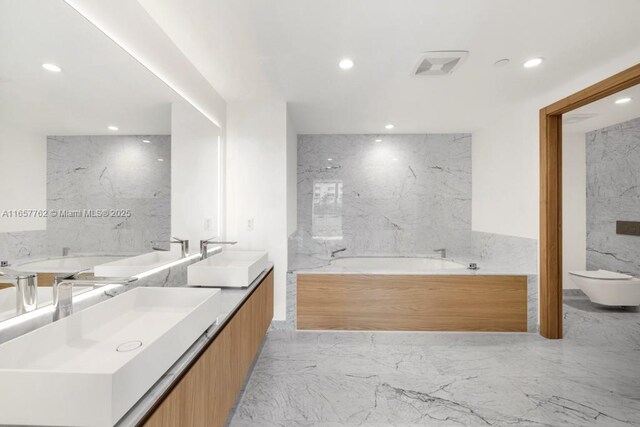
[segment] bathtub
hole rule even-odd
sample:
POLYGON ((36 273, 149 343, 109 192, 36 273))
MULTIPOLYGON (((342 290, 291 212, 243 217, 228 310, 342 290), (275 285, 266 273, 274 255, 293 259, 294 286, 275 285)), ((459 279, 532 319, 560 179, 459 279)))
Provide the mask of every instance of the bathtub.
POLYGON ((418 273, 439 270, 455 270, 466 269, 465 265, 451 260, 434 258, 406 257, 342 257, 330 260, 330 266, 350 269, 376 271, 382 270, 392 272, 398 271, 407 272, 414 272, 418 273))
POLYGON ((464 264, 447 259, 423 257, 376 257, 344 257, 332 259, 328 265, 313 269, 297 270, 296 275, 296 327, 300 330, 352 330, 522 332, 527 332, 527 275, 502 274, 483 270, 469 270, 464 264))

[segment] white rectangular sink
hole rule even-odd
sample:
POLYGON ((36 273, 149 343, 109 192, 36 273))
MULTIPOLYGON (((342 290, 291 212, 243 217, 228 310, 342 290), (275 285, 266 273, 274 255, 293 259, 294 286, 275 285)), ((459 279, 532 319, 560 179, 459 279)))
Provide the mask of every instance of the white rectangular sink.
POLYGON ((197 263, 193 264, 188 267, 188 284, 194 286, 235 287, 245 287, 250 285, 254 279, 267 268, 268 262, 268 253, 261 251, 223 251, 197 263))
POLYGON ((220 290, 197 288, 137 288, 0 345, 0 401, 2 405, 0 424, 60 426, 112 426, 131 408, 216 319, 220 314, 220 290))
POLYGON ((94 266, 94 275, 100 277, 131 277, 139 274, 181 259, 181 250, 172 245, 172 250, 168 251, 156 251, 103 264, 94 266))

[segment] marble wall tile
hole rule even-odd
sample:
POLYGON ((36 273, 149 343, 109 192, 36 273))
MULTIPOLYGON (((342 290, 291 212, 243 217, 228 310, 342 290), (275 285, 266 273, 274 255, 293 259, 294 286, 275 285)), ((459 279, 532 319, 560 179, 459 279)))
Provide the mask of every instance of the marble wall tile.
POLYGON ((171 185, 170 135, 149 136, 56 136, 47 138, 48 148, 47 192, 49 210, 103 209, 131 210, 131 217, 113 216, 105 218, 71 217, 49 217, 47 225, 48 243, 51 253, 58 253, 62 247, 70 247, 72 252, 137 253, 150 250, 152 241, 167 241, 170 235, 171 185), (142 138, 152 142, 143 144, 142 138))
POLYGON ((624 272, 640 276, 640 236, 616 235, 616 220, 640 221, 640 117, 632 120, 588 133, 586 137, 587 183, 587 266, 588 270, 603 269, 624 272))
POLYGON ((537 263, 538 243, 537 239, 533 239, 489 233, 479 232, 472 232, 470 259, 475 259, 482 264, 494 266, 500 266, 527 274, 537 274, 537 263))
POLYGON ((12 263, 20 259, 44 256, 48 254, 47 234, 45 230, 37 230, 35 231, 12 232, 0 233, 0 261, 8 261, 12 263))
POLYGON ((471 227, 471 134, 429 134, 425 135, 300 135, 298 141, 298 215, 297 252, 303 254, 328 253, 336 248, 347 247, 346 255, 387 254, 405 254, 430 252, 441 247, 462 247, 471 227), (326 213, 319 199, 323 196, 313 187, 322 184, 341 183, 342 194, 335 211, 326 213), (320 226, 323 222, 334 228, 333 233, 323 237, 320 226))
POLYGON ((472 139, 470 134, 424 134, 415 135, 299 135, 298 143, 298 229, 289 240, 290 270, 302 265, 306 268, 324 265, 333 250, 344 248, 343 256, 428 254, 439 248, 446 248, 450 257, 518 270, 531 275, 537 273, 537 240, 471 231, 472 182, 471 177, 471 149, 472 139), (342 196, 333 202, 325 197, 328 207, 317 204, 323 195, 313 186, 319 183, 341 184, 342 196), (328 237, 318 230, 319 222, 335 228, 334 234, 328 237))

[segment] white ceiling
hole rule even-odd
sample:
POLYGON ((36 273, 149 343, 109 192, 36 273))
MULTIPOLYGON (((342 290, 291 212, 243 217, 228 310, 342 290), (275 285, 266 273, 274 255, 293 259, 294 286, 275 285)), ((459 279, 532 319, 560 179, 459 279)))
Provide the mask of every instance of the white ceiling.
POLYGON ((382 133, 386 123, 394 123, 398 133, 469 131, 477 130, 490 117, 514 102, 561 84, 572 76, 640 45, 640 0, 547 0, 525 1, 500 0, 279 0, 138 0, 227 101, 251 98, 274 97, 290 102, 290 111, 299 133, 382 133), (421 52, 429 50, 468 50, 471 54, 458 71, 449 77, 419 78, 409 75, 421 52), (546 62, 537 69, 524 69, 521 65, 527 58, 545 56, 546 62), (336 66, 345 55, 356 61, 354 69, 346 73, 336 66), (511 58, 509 66, 498 68, 492 64, 502 58, 511 58))
POLYGON ((20 128, 47 135, 85 135, 114 134, 106 128, 113 124, 119 126, 119 134, 169 134, 171 130, 171 103, 182 100, 178 95, 62 0, 0 0, 0 105, 0 126, 20 128), (44 70, 40 65, 46 62, 57 64, 64 70, 60 73, 52 73, 44 70))
POLYGON ((590 114, 595 116, 573 124, 563 124, 563 132, 583 133, 606 127, 640 117, 640 84, 636 86, 587 105, 564 115, 562 119, 578 115, 590 114), (625 104, 615 104, 616 99, 627 97, 633 98, 630 102, 625 104))

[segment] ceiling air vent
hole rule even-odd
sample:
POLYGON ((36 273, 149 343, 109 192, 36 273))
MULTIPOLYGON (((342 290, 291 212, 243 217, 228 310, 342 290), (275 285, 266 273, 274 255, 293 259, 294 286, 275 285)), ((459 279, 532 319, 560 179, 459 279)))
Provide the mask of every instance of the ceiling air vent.
POLYGON ((433 76, 446 75, 450 74, 461 65, 468 55, 468 51, 429 51, 422 54, 414 70, 413 74, 417 76, 433 76))

